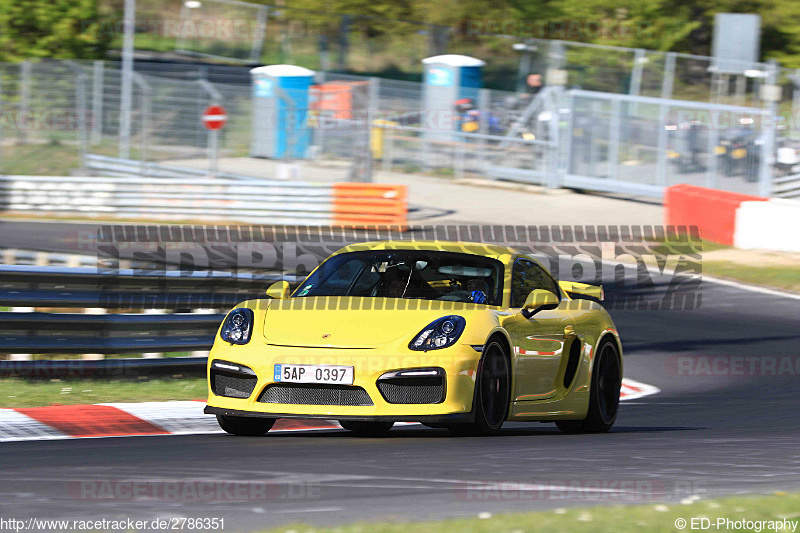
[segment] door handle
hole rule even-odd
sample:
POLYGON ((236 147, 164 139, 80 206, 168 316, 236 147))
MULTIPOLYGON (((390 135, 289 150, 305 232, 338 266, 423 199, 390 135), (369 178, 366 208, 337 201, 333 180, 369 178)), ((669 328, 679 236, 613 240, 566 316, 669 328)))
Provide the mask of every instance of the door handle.
POLYGON ((564 335, 565 339, 570 339, 576 336, 576 334, 572 325, 567 325, 564 329, 564 335))

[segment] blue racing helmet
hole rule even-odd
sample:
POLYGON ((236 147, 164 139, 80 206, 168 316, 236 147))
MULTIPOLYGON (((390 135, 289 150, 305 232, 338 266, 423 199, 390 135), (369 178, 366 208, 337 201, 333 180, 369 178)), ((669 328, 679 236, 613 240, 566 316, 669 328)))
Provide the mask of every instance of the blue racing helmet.
POLYGON ((486 294, 482 291, 478 290, 475 290, 470 293, 470 298, 473 303, 482 304, 486 304, 487 300, 486 294))

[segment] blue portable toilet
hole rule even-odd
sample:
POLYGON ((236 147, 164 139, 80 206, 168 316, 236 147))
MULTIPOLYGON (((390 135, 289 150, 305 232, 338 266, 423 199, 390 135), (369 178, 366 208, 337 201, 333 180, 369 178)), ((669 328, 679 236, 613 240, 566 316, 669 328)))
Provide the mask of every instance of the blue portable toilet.
MULTIPOLYGON (((467 56, 449 54, 430 57, 422 60, 424 72, 423 127, 451 132, 460 130, 461 122, 456 106, 458 101, 469 98, 477 108, 479 92, 482 86, 482 67, 486 64, 482 60, 467 56)), ((455 140, 456 137, 450 134, 429 133, 426 138, 441 140, 455 140)))
POLYGON ((309 98, 310 87, 313 82, 314 71, 294 65, 271 65, 251 69, 253 97, 251 156, 256 157, 301 159, 306 157, 311 137, 311 131, 308 124, 309 98))

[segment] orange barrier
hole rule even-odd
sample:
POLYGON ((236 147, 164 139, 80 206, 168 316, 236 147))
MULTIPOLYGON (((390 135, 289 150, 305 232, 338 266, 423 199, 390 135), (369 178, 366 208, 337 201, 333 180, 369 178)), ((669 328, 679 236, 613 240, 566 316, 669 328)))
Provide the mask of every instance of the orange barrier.
POLYGON ((333 223, 340 225, 395 225, 405 229, 407 224, 408 194, 406 185, 397 185, 343 182, 333 184, 333 223))
POLYGON ((697 226, 703 239, 726 245, 733 245, 734 241, 736 210, 743 201, 766 201, 767 198, 684 184, 666 187, 664 199, 665 215, 665 225, 670 226, 697 226))
POLYGON ((366 82, 333 82, 319 85, 315 85, 311 87, 312 98, 311 109, 320 112, 327 112, 326 115, 337 119, 349 119, 353 118, 354 105, 354 93, 360 90, 365 91, 367 86, 366 82))

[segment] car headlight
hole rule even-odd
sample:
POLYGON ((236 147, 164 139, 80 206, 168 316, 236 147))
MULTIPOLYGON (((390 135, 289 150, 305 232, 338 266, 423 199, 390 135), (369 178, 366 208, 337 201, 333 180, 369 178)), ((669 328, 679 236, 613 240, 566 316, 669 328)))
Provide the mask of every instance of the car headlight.
POLYGON ((236 344, 243 345, 248 343, 251 336, 254 319, 253 311, 246 308, 238 308, 230 312, 226 318, 221 329, 220 334, 221 339, 232 344, 236 344))
POLYGON ((466 322, 463 317, 455 315, 450 315, 438 319, 432 322, 416 335, 409 345, 409 349, 417 351, 425 351, 445 348, 453 345, 458 339, 465 329, 466 322))

